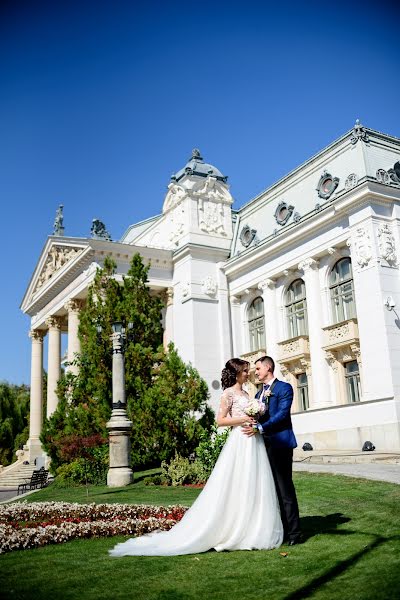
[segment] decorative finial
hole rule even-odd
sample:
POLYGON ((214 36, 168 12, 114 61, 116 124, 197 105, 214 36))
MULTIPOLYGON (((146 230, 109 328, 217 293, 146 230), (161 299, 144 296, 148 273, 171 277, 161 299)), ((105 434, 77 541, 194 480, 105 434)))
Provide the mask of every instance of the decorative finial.
POLYGON ((354 145, 357 143, 359 139, 367 143, 369 140, 369 138, 363 125, 361 124, 359 119, 357 118, 354 126, 353 129, 352 137, 350 139, 351 143, 354 145))
POLYGON ((58 236, 63 236, 64 234, 63 217, 63 206, 64 205, 60 204, 56 212, 56 215, 53 228, 53 235, 58 236))
POLYGON ((111 237, 106 228, 103 222, 98 219, 93 219, 92 222, 91 230, 91 234, 92 238, 97 239, 103 239, 109 241, 111 241, 111 237))

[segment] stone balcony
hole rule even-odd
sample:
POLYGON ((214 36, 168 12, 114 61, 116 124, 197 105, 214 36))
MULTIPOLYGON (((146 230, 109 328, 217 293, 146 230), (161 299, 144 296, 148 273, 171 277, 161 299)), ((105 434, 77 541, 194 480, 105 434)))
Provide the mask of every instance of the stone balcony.
POLYGON ((240 355, 241 359, 249 362, 250 363, 250 367, 253 368, 254 366, 255 361, 259 358, 266 355, 266 349, 261 349, 254 351, 250 352, 240 355))
POLYGON ((323 347, 325 351, 332 351, 340 349, 347 346, 351 346, 359 343, 359 336, 357 319, 352 319, 332 325, 323 328, 325 338, 323 347))
POLYGON ((309 346, 309 341, 308 336, 302 335, 277 343, 280 350, 278 361, 283 363, 290 362, 298 360, 302 358, 309 358, 310 351, 309 346))

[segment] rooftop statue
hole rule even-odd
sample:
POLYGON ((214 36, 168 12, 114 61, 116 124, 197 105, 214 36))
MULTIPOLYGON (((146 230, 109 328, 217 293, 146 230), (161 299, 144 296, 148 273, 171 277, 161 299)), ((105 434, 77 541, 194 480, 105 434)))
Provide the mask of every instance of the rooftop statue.
POLYGON ((56 212, 56 215, 53 228, 53 234, 57 236, 63 236, 64 234, 63 217, 63 206, 64 205, 60 204, 56 212))
POLYGON ((111 241, 111 237, 106 228, 103 222, 98 219, 93 219, 91 229, 91 234, 92 238, 97 239, 104 239, 110 241, 111 241))

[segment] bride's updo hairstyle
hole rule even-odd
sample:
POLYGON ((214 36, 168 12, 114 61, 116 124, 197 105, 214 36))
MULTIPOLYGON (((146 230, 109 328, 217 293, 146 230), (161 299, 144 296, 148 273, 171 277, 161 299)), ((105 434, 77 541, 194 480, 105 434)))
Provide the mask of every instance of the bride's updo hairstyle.
POLYGON ((228 360, 221 374, 221 380, 222 388, 225 389, 231 387, 236 383, 237 377, 244 369, 249 367, 249 363, 247 361, 237 358, 233 358, 228 360))

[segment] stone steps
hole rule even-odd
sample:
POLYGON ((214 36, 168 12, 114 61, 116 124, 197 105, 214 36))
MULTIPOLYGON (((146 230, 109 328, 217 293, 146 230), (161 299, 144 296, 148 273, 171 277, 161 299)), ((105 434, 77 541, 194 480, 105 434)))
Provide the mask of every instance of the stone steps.
POLYGON ((386 453, 369 452, 343 451, 303 451, 302 449, 294 450, 294 462, 309 462, 315 464, 350 464, 373 463, 400 464, 400 452, 386 453))
POLYGON ((24 465, 20 463, 14 463, 11 467, 4 472, 0 473, 0 488, 18 488, 18 485, 30 479, 33 472, 37 467, 34 465, 24 465))

